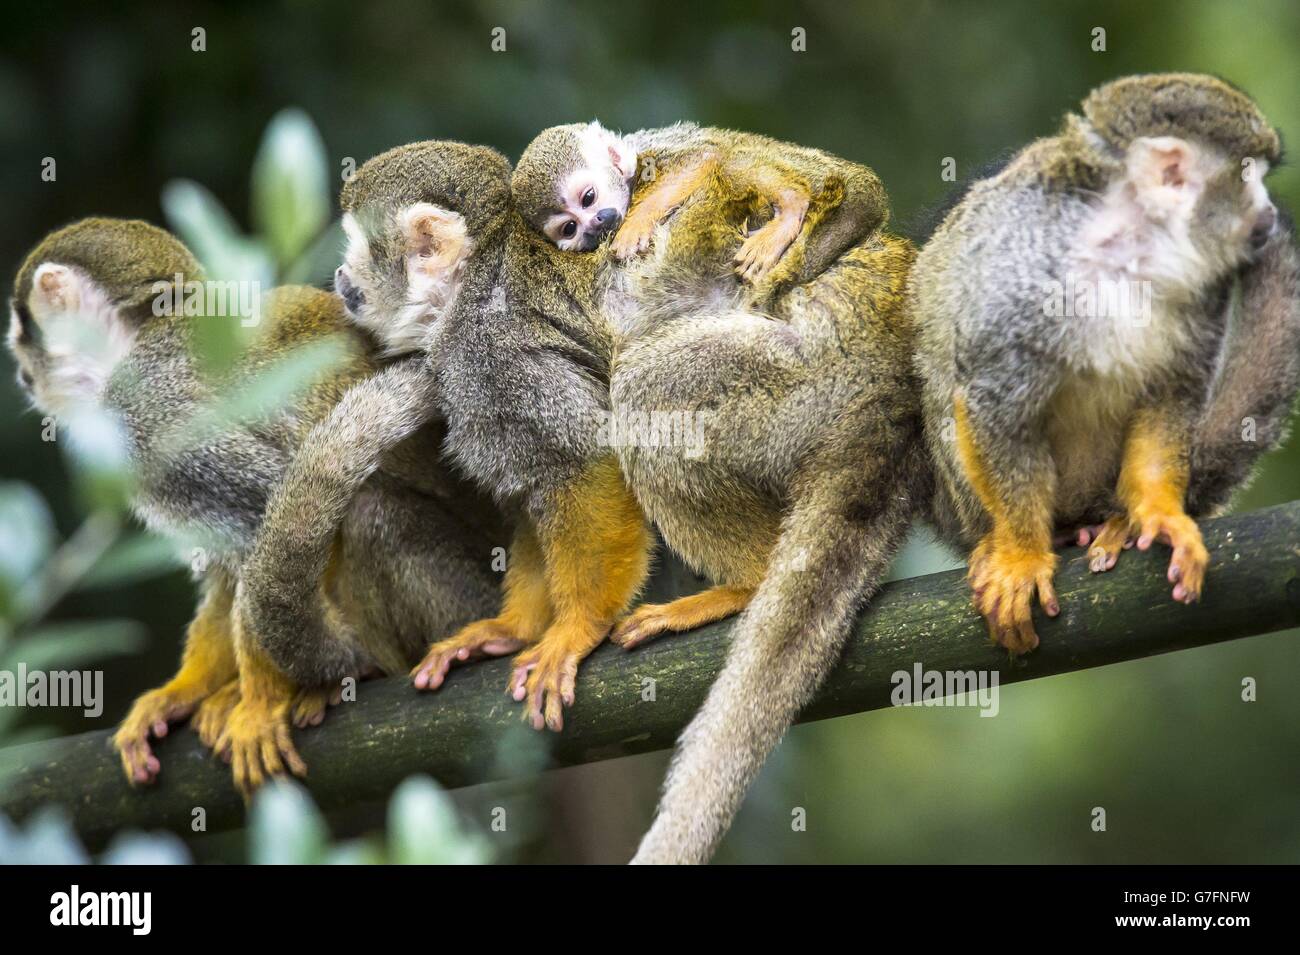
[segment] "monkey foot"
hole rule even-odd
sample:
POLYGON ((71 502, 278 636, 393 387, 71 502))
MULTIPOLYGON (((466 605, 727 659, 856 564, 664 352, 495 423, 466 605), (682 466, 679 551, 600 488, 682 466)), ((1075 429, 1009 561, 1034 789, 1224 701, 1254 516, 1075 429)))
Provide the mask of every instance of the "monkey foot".
POLYGON ((321 688, 299 691, 293 702, 291 709, 292 722, 295 727, 304 728, 321 725, 328 707, 339 705, 342 701, 342 685, 331 688, 321 688))
POLYGON ((745 239, 737 253, 734 262, 737 274, 744 280, 753 283, 764 277, 779 261, 798 234, 798 229, 790 230, 781 219, 772 220, 745 239))
POLYGON ((526 643, 514 635, 514 629, 496 618, 472 622, 454 636, 431 645, 421 662, 410 672, 416 689, 436 690, 441 686, 453 665, 478 658, 502 656, 520 650, 526 643))
POLYGON ((1172 595, 1174 600, 1188 605, 1200 599, 1209 559, 1198 524, 1186 514, 1149 511, 1135 508, 1131 517, 1129 533, 1137 535, 1136 545, 1139 550, 1146 551, 1157 541, 1168 544, 1173 551, 1167 573, 1167 580, 1174 585, 1172 595))
POLYGON ((1041 553, 1017 547, 998 546, 985 538, 972 556, 968 577, 973 593, 973 604, 985 619, 991 639, 1018 656, 1039 646, 1039 639, 1032 623, 1032 603, 1035 596, 1046 614, 1053 617, 1059 614, 1059 606, 1052 582, 1057 559, 1051 551, 1041 553))
POLYGON ((231 765, 235 785, 246 798, 270 778, 289 772, 301 777, 306 775, 307 768, 293 744, 289 720, 289 703, 244 697, 234 707, 213 749, 231 765))
POLYGON ((213 749, 230 715, 240 698, 238 680, 231 680, 200 703, 191 719, 191 726, 198 735, 200 740, 205 747, 213 749))
MULTIPOLYGON (((1134 542, 1127 517, 1111 517, 1105 524, 1093 529, 1091 535, 1092 543, 1087 552, 1090 572, 1097 573, 1108 571, 1114 567, 1122 550, 1132 547, 1134 542)), ((1080 531, 1080 537, 1084 537, 1084 531, 1080 531)), ((1086 542, 1079 546, 1087 546, 1086 542)))
POLYGON ((153 752, 150 742, 151 738, 160 739, 168 734, 169 724, 189 716, 195 705, 191 697, 178 695, 174 690, 163 687, 146 693, 138 698, 112 738, 112 745, 118 750, 125 774, 132 785, 152 783, 160 771, 160 762, 153 752))
POLYGON ((563 729, 563 708, 574 703, 577 668, 586 654, 566 649, 557 649, 539 644, 516 656, 507 692, 517 701, 525 702, 524 717, 536 730, 547 728, 557 732, 563 729))
POLYGON ((747 588, 727 586, 720 586, 664 604, 644 604, 617 625, 608 639, 626 649, 632 649, 663 633, 687 631, 743 611, 752 597, 753 591, 747 588))

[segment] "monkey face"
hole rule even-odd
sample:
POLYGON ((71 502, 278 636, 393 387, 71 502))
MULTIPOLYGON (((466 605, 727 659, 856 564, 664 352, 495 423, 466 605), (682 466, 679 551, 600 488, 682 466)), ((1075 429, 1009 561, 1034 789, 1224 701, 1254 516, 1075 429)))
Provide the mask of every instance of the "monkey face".
POLYGON ((1174 137, 1153 137, 1136 139, 1129 151, 1128 169, 1130 186, 1150 216, 1174 236, 1184 236, 1200 259, 1218 273, 1241 265, 1271 237, 1277 228, 1278 214, 1263 181, 1270 168, 1269 160, 1259 156, 1240 159, 1229 156, 1213 145, 1174 137))
POLYGON ((573 146, 576 164, 557 184, 555 205, 541 224, 541 230, 554 245, 565 251, 591 252, 605 237, 614 233, 621 224, 629 206, 632 180, 636 167, 636 154, 624 140, 594 122, 577 133, 573 146))
POLYGON ((451 309, 459 290, 464 269, 473 248, 463 215, 424 201, 396 210, 344 216, 343 225, 348 241, 344 263, 336 270, 334 286, 353 322, 375 334, 390 355, 423 348, 431 325, 451 309))

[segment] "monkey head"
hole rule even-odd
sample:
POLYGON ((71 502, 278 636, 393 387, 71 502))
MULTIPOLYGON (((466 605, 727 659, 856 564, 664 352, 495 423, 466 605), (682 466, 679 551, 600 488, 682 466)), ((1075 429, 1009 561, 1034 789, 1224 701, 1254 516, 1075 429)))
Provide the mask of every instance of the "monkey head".
POLYGON ((509 207, 509 164, 499 153, 487 148, 451 142, 428 141, 395 148, 364 163, 342 190, 343 226, 347 240, 343 264, 336 270, 334 285, 353 321, 377 335, 390 355, 418 349, 425 344, 429 328, 453 306, 475 252, 499 241, 509 207))
POLYGON ((19 383, 37 408, 50 413, 64 412, 80 404, 96 402, 113 369, 129 351, 139 328, 154 313, 161 294, 175 283, 202 279, 201 269, 189 251, 170 234, 143 221, 93 218, 74 223, 48 235, 29 253, 15 278, 7 343, 17 362, 19 383))
POLYGON ((563 251, 590 252, 617 230, 627 212, 638 156, 626 139, 613 133, 596 122, 549 127, 523 151, 511 183, 517 210, 532 227, 563 251))

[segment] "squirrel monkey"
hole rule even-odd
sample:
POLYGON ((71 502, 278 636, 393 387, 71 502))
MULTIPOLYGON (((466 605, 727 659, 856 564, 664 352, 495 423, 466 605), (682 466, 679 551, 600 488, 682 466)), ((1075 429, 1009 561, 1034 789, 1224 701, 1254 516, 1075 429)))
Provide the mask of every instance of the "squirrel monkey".
MULTIPOLYGON (((563 497, 540 498, 529 538, 517 539, 511 567, 527 571, 508 581, 504 613, 522 606, 544 620, 564 607, 557 584, 580 569, 602 588, 643 575, 642 537, 586 536, 578 506, 597 500, 603 474, 592 470, 586 423, 598 409, 673 408, 707 420, 703 455, 611 442, 631 486, 673 548, 712 576, 718 585, 701 595, 636 612, 616 629, 615 639, 629 647, 662 632, 689 628, 749 608, 738 627, 727 667, 683 739, 655 825, 636 861, 703 861, 710 854, 763 760, 833 664, 858 609, 874 588, 928 491, 917 383, 913 375, 911 330, 901 309, 905 278, 914 253, 908 242, 880 233, 868 236, 817 279, 777 297, 771 314, 710 307, 710 300, 622 341, 611 368, 607 351, 579 352, 575 327, 611 336, 625 306, 617 278, 627 267, 602 248, 593 256, 559 253, 514 215, 500 213, 511 227, 493 273, 472 257, 452 313, 432 323, 430 363, 449 404, 449 445, 463 462, 521 497, 560 475, 575 475, 563 497), (514 450, 524 471, 502 466, 503 454, 514 450), (602 561, 591 561, 593 539, 602 545, 602 561), (598 387, 609 374, 609 396, 598 387)), ((353 236, 341 284, 363 308, 371 301, 408 302, 409 280, 385 281, 409 273, 413 243, 403 239, 404 210, 425 204, 471 218, 474 202, 496 207, 504 160, 486 177, 490 158, 455 143, 423 143, 397 149, 364 165, 353 182, 365 195, 383 195, 382 182, 423 185, 388 202, 343 197, 353 236)), ((734 192, 718 177, 668 224, 669 259, 696 257, 702 266, 732 261, 740 236, 737 227, 762 201, 742 183, 734 192)), ((452 663, 478 655, 510 651, 536 634, 500 617, 433 648, 416 674, 417 685, 437 686, 452 663)), ((537 696, 526 686, 530 716, 558 729, 581 653, 537 696)), ((479 227, 466 230, 480 256, 492 250, 479 227)), ((589 641, 608 629, 608 614, 587 632, 589 641)))
MULTIPOLYGON (((725 178, 731 202, 742 201, 753 206, 753 216, 728 228, 745 234, 733 258, 734 273, 750 283, 795 281, 817 275, 842 252, 882 224, 888 209, 883 187, 870 169, 817 150, 776 141, 759 135, 685 123, 618 136, 595 122, 552 127, 539 134, 523 152, 512 178, 514 201, 524 219, 562 251, 593 252, 606 236, 612 235, 611 253, 620 261, 646 251, 660 225, 698 193, 718 194, 713 178, 725 178), (749 231, 748 222, 769 218, 749 231)), ((729 219, 726 208, 714 207, 720 219, 729 219)), ((710 259, 692 264, 717 268, 718 264, 710 259)))
MULTIPOLYGON (((161 769, 150 740, 167 734, 169 724, 189 716, 205 743, 227 753, 237 784, 246 790, 273 772, 304 769, 291 740, 288 719, 296 688, 244 626, 243 591, 249 580, 245 565, 274 488, 284 478, 295 448, 353 385, 375 370, 373 342, 346 322, 336 297, 312 289, 287 287, 269 294, 263 308, 261 334, 227 376, 217 380, 199 370, 192 345, 194 316, 155 311, 156 301, 174 301, 204 276, 188 250, 168 233, 141 221, 87 219, 50 234, 28 255, 15 280, 8 343, 18 362, 20 382, 39 408, 60 417, 87 406, 103 407, 122 422, 135 476, 133 507, 152 530, 187 543, 201 543, 207 562, 200 574, 203 596, 188 634, 180 671, 167 684, 138 698, 114 738, 127 776, 134 783, 150 783, 161 769), (288 405, 249 425, 219 422, 215 428, 199 426, 218 393, 241 387, 241 380, 295 347, 336 337, 343 352, 337 366, 310 384, 288 405)), ((493 585, 481 561, 459 553, 455 545, 471 546, 464 515, 474 510, 463 496, 451 503, 411 489, 431 482, 429 462, 437 460, 439 434, 422 450, 401 444, 382 475, 364 486, 349 512, 326 577, 331 608, 368 639, 345 652, 348 668, 355 674, 381 661, 400 669, 420 645, 401 647, 412 619, 436 628, 480 614, 493 585), (400 481, 404 455, 420 465, 421 481, 400 481), (457 536, 444 545, 430 546, 430 531, 457 536)), ((300 723, 319 721, 320 694, 303 694, 296 704, 300 723)), ((322 572, 305 584, 316 592, 322 572)))
POLYGON ((942 534, 973 549, 969 575, 975 602, 994 640, 1018 654, 1038 645, 1031 614, 1035 599, 1049 616, 1055 615, 1053 528, 1101 525, 1082 534, 1092 571, 1109 570, 1124 546, 1166 543, 1173 549, 1167 575, 1176 601, 1192 604, 1202 594, 1208 558, 1195 517, 1221 505, 1261 453, 1278 442, 1296 388, 1300 349, 1296 250, 1262 181, 1281 153, 1279 138, 1249 96, 1216 78, 1190 74, 1159 74, 1120 78, 1093 91, 1057 134, 1028 145, 995 175, 974 185, 922 249, 913 272, 909 303, 921 328, 918 365, 924 380, 927 434, 938 477, 934 519, 942 534), (1240 274, 1243 306, 1229 337, 1232 285, 1240 274), (1242 440, 1247 417, 1258 423, 1257 441, 1242 440))
POLYGON ((385 341, 420 340, 428 354, 430 387, 447 427, 446 448, 452 459, 516 521, 498 614, 470 624, 433 645, 412 672, 417 689, 439 688, 452 665, 479 656, 518 653, 508 688, 535 727, 562 728, 562 707, 572 702, 578 664, 605 636, 645 581, 653 538, 600 433, 608 412, 607 380, 613 340, 596 307, 595 257, 561 253, 527 226, 510 204, 510 164, 494 150, 456 143, 425 142, 399 147, 368 160, 341 191, 348 244, 335 286, 355 320, 385 341), (452 246, 460 250, 454 290, 429 275, 452 246))

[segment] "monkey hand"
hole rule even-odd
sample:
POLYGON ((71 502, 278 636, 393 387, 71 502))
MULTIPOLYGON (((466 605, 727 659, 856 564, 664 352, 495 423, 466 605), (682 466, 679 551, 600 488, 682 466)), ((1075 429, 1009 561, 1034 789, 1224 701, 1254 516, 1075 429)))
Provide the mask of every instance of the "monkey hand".
POLYGON ((654 231, 662 217, 654 212, 649 203, 641 203, 632 209, 625 219, 611 242, 611 253, 617 261, 623 261, 645 252, 650 246, 654 231))
POLYGON ((152 750, 150 738, 161 739, 167 735, 170 723, 184 719, 194 710, 195 702, 190 695, 179 692, 168 685, 145 693, 136 700, 112 739, 112 744, 119 753, 126 776, 133 785, 152 783, 160 771, 160 762, 152 750))
POLYGON ((578 666, 591 649, 579 650, 558 641, 543 641, 516 656, 508 690, 514 699, 525 703, 524 717, 537 731, 545 727, 557 732, 563 729, 563 707, 572 705, 575 698, 575 685, 578 666))
POLYGON ((759 281, 775 266, 798 235, 800 228, 798 223, 791 224, 787 219, 778 216, 745 238, 735 257, 736 272, 743 279, 751 283, 759 281))
POLYGON ((235 786, 247 800, 270 777, 284 774, 286 770, 301 777, 306 775, 307 768, 292 742, 289 717, 290 700, 244 695, 234 707, 214 747, 215 752, 231 764, 235 786))
POLYGON ((328 707, 339 705, 342 701, 342 685, 332 688, 321 688, 300 690, 294 700, 291 708, 292 722, 295 727, 302 728, 321 725, 328 707))
POLYGON ((451 667, 456 664, 485 657, 496 657, 515 652, 524 646, 524 641, 515 636, 513 629, 498 617, 471 622, 455 635, 430 646, 421 662, 410 672, 416 689, 436 690, 442 685, 451 667))
POLYGON ((1059 606, 1052 582, 1057 558, 1051 551, 1040 552, 1019 545, 997 542, 989 534, 976 548, 971 560, 968 579, 972 588, 974 606, 985 619, 991 638, 1014 654, 1022 654, 1037 647, 1039 640, 1032 623, 1032 602, 1036 592, 1042 609, 1052 618, 1059 614, 1059 606))
POLYGON ((239 701, 239 683, 237 679, 231 680, 200 703, 191 720, 191 725, 206 748, 213 749, 229 718, 231 712, 239 701))

